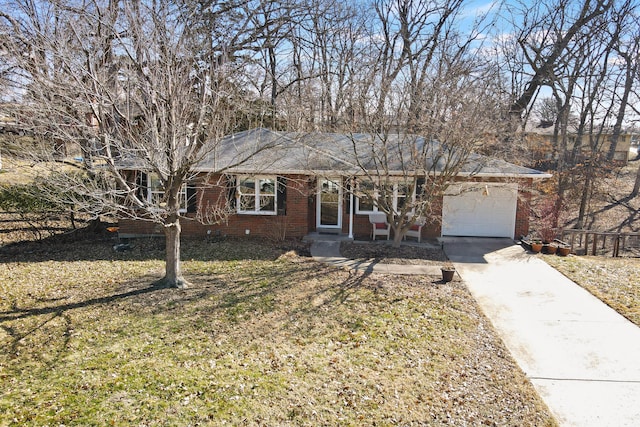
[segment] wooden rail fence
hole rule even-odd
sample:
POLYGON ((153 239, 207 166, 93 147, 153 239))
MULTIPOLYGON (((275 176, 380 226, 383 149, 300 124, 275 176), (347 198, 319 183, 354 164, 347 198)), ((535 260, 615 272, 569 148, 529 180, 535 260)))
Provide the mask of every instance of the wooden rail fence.
POLYGON ((604 255, 610 253, 614 257, 618 257, 624 254, 628 256, 640 256, 640 233, 629 233, 601 232, 590 230, 564 229, 561 234, 561 240, 570 245, 572 253, 580 255, 604 255))

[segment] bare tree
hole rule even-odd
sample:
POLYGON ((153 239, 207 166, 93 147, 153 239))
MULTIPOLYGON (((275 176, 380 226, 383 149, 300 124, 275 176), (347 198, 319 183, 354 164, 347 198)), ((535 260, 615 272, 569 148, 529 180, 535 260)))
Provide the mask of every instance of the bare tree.
MULTIPOLYGON (((22 122, 30 124, 33 131, 48 138, 80 142, 83 162, 77 173, 52 173, 48 178, 73 191, 76 201, 83 209, 98 214, 106 210, 123 216, 161 223, 166 239, 166 273, 160 284, 179 287, 187 286, 180 267, 180 242, 182 210, 186 202, 185 186, 196 177, 197 164, 220 148, 220 142, 250 107, 236 82, 241 52, 257 39, 246 7, 240 9, 233 1, 184 5, 171 1, 60 1, 36 2, 17 0, 7 2, 0 13, 0 29, 11 36, 4 39, 3 48, 15 63, 14 90, 22 95, 22 122), (154 176, 161 191, 154 197, 146 197, 145 184, 123 172, 133 168, 154 176), (209 32, 202 32, 202 8, 206 8, 209 32)), ((236 164, 243 163, 252 153, 238 153, 236 164)), ((38 153, 41 160, 52 160, 46 149, 38 153)))
MULTIPOLYGON (((609 149, 606 160, 613 161, 617 147, 618 141, 621 135, 627 114, 630 98, 634 89, 640 67, 639 61, 640 57, 640 35, 638 31, 639 26, 638 17, 631 13, 628 14, 634 18, 629 26, 635 29, 634 34, 622 35, 614 47, 618 56, 622 59, 620 68, 621 76, 623 80, 621 93, 617 94, 619 98, 615 122, 612 132, 609 149)), ((620 16, 624 19, 624 15, 620 16)))
POLYGON ((556 122, 558 118, 560 109, 558 105, 557 100, 551 97, 546 98, 542 98, 539 103, 535 105, 534 112, 540 121, 540 127, 548 127, 553 126, 556 122))
MULTIPOLYGON (((621 19, 628 19, 626 28, 631 29, 627 34, 623 34, 615 48, 618 55, 622 60, 620 65, 624 80, 622 92, 616 95, 620 97, 615 123, 613 128, 613 132, 607 157, 608 160, 613 160, 619 138, 625 123, 629 124, 628 115, 629 110, 638 115, 638 111, 634 108, 632 100, 638 89, 637 84, 640 73, 640 45, 639 18, 638 11, 634 9, 632 10, 626 10, 626 16, 621 16, 621 19)), ((639 168, 635 178, 634 186, 629 196, 631 198, 636 197, 640 191, 640 170, 639 168)))
POLYGON ((511 115, 519 120, 530 105, 540 87, 545 85, 549 85, 555 75, 554 70, 572 44, 586 40, 590 31, 595 30, 590 27, 595 20, 605 21, 609 18, 605 15, 612 9, 614 2, 603 0, 586 0, 578 2, 571 0, 562 0, 558 2, 540 2, 533 8, 523 3, 517 16, 521 19, 522 24, 514 22, 514 26, 520 29, 518 33, 518 43, 527 60, 520 72, 531 71, 522 91, 512 104, 509 110, 511 115))
POLYGON ((511 20, 517 29, 517 47, 503 53, 503 58, 517 57, 524 60, 519 66, 516 62, 510 70, 517 75, 511 80, 519 85, 511 91, 514 96, 509 111, 517 124, 536 106, 535 99, 542 87, 550 88, 558 114, 553 121, 554 166, 558 179, 557 210, 561 210, 566 191, 576 190, 580 205, 577 226, 583 226, 588 212, 589 201, 598 177, 608 167, 624 124, 634 81, 633 72, 626 66, 625 53, 631 49, 636 7, 633 2, 583 1, 539 2, 535 7, 524 5, 508 8, 515 18, 511 20), (608 153, 603 153, 606 142, 610 143, 608 153))
POLYGON ((463 34, 459 31, 458 18, 461 14, 462 3, 458 1, 399 1, 375 1, 375 8, 378 21, 371 26, 381 31, 370 36, 371 67, 360 70, 360 76, 353 80, 365 83, 355 87, 363 120, 352 123, 353 131, 367 133, 367 139, 354 133, 352 148, 356 160, 355 191, 360 198, 370 200, 376 210, 385 214, 394 232, 394 245, 398 247, 408 229, 420 218, 434 218, 443 194, 461 172, 466 171, 472 174, 482 166, 483 158, 473 155, 474 150, 486 139, 500 133, 500 113, 505 107, 494 83, 493 73, 482 58, 477 28, 463 34))
MULTIPOLYGON (((597 177, 612 166, 607 161, 606 143, 610 142, 611 132, 620 132, 620 128, 611 124, 623 119, 625 107, 621 106, 619 94, 626 91, 627 80, 621 68, 613 66, 616 62, 616 47, 620 42, 622 33, 626 23, 624 18, 626 14, 626 10, 613 23, 602 17, 596 19, 592 22, 598 30, 582 37, 583 41, 571 52, 579 71, 575 81, 569 83, 578 87, 570 101, 578 116, 574 144, 568 157, 571 165, 578 165, 582 172, 582 187, 578 217, 576 223, 577 228, 583 227, 590 199, 594 190, 597 177)), ((614 9, 614 15, 618 10, 614 9)))
POLYGON ((277 95, 280 102, 279 112, 288 129, 325 130, 342 130, 344 123, 353 121, 354 115, 352 97, 353 78, 358 75, 354 71, 371 63, 362 52, 366 48, 366 44, 361 42, 365 39, 365 26, 368 16, 365 7, 359 4, 350 4, 335 0, 310 0, 297 3, 304 13, 295 16, 289 23, 288 37, 280 56, 289 56, 289 61, 280 61, 280 71, 277 83, 277 95))

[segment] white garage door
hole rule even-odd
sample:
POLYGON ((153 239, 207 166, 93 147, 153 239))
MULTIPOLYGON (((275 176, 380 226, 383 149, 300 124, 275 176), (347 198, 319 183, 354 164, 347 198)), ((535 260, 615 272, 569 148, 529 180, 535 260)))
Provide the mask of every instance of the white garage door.
POLYGON ((449 236, 506 237, 513 238, 516 218, 517 198, 517 184, 498 183, 484 184, 475 183, 451 186, 443 198, 443 213, 442 236, 449 236))

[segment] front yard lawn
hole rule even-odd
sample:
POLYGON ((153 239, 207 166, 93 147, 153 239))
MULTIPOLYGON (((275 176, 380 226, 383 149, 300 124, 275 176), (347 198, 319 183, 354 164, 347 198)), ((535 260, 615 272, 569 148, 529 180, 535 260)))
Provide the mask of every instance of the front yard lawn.
POLYGON ((438 278, 368 275, 330 268, 266 242, 229 241, 215 242, 183 241, 184 272, 194 286, 184 291, 148 287, 163 272, 162 245, 158 242, 138 242, 131 252, 115 253, 107 241, 34 245, 25 250, 0 253, 0 425, 333 425, 493 425, 534 426, 557 425, 461 282, 438 284, 438 278))

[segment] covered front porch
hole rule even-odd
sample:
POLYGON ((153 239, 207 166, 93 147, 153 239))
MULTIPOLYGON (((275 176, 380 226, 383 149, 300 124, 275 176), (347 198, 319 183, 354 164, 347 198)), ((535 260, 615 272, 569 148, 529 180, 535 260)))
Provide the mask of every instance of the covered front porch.
MULTIPOLYGON (((386 221, 384 213, 377 210, 370 200, 359 199, 355 191, 357 178, 343 176, 341 177, 316 177, 316 192, 309 222, 309 229, 312 236, 337 235, 349 239, 361 239, 375 240, 379 238, 393 239, 393 233, 387 223, 383 230, 379 230, 374 227, 374 222, 382 226, 386 221)), ((414 238, 419 241, 425 237, 436 237, 440 235, 440 228, 437 222, 429 223, 423 218, 419 225, 407 232, 407 237, 414 238)), ((405 198, 405 195, 399 195, 394 192, 394 205, 405 198)), ((410 195, 406 197, 416 197, 410 195)))
POLYGON ((375 241, 355 240, 343 234, 328 234, 313 232, 303 238, 303 241, 310 242, 310 251, 313 258, 317 261, 332 265, 339 268, 344 268, 371 273, 402 275, 420 275, 437 276, 441 275, 441 268, 446 262, 446 257, 429 260, 435 252, 444 254, 441 241, 437 239, 431 239, 422 242, 410 241, 402 241, 400 250, 404 247, 413 249, 412 255, 420 258, 423 262, 401 263, 382 262, 375 258, 357 258, 345 256, 341 250, 342 242, 349 242, 355 245, 371 245, 391 248, 391 242, 384 240, 375 241))

